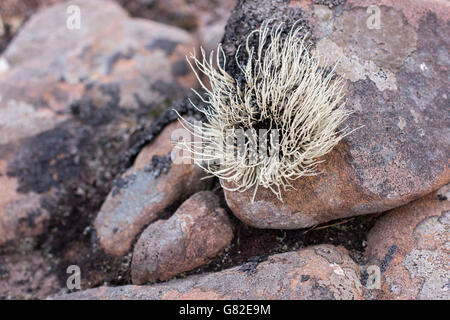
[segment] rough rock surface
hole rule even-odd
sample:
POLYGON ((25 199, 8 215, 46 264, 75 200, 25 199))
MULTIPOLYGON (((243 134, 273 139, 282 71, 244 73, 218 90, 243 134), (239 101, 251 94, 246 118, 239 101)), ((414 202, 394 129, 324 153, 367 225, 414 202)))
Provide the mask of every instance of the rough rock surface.
POLYGON ((36 251, 26 254, 16 254, 5 256, 0 256, 0 300, 7 299, 43 299, 59 290, 59 286, 58 280, 55 274, 48 257, 46 258, 41 255, 41 253, 36 251))
POLYGON ((152 224, 143 232, 134 248, 131 270, 133 284, 142 284, 148 282, 163 281, 183 272, 191 270, 206 263, 231 242, 233 235, 231 224, 224 209, 220 207, 218 196, 210 191, 203 191, 195 194, 185 201, 168 220, 161 220, 152 224))
POLYGON ((450 185, 446 185, 436 192, 409 204, 391 211, 379 220, 369 234, 368 239, 368 248, 369 264, 378 266, 381 271, 381 290, 375 290, 373 294, 378 299, 437 299, 450 300, 450 185))
POLYGON ((180 164, 172 163, 171 153, 172 149, 171 136, 173 131, 182 127, 178 121, 165 128, 155 140, 141 151, 135 161, 134 166, 117 179, 112 190, 106 199, 94 223, 98 238, 105 252, 119 256, 129 251, 137 235, 150 223, 164 215, 166 209, 170 210, 192 194, 203 189, 209 185, 211 179, 201 180, 205 175, 201 169, 191 164, 180 164))
POLYGON ((147 286, 102 287, 65 295, 56 296, 55 299, 178 299, 291 299, 361 299, 363 292, 359 279, 359 268, 350 258, 344 248, 327 245, 312 247, 295 252, 291 252, 269 256, 266 261, 259 263, 250 263, 220 272, 193 276, 183 279, 170 281, 166 283, 147 286))
POLYGON ((317 176, 301 178, 293 182, 294 190, 290 189, 282 194, 284 202, 279 202, 270 190, 259 189, 255 202, 251 202, 253 189, 243 193, 226 191, 227 202, 234 214, 246 223, 254 227, 287 229, 302 228, 344 217, 385 211, 407 203, 433 191, 450 181, 450 171, 448 167, 450 155, 450 121, 445 112, 448 108, 449 67, 448 52, 450 35, 448 25, 450 14, 449 3, 445 1, 301 1, 266 1, 246 0, 239 3, 229 20, 224 38, 224 48, 228 56, 228 71, 239 80, 241 75, 232 57, 237 47, 242 44, 248 32, 258 27, 264 19, 273 18, 273 23, 284 21, 287 29, 296 21, 312 35, 308 40, 319 53, 329 59, 325 67, 331 67, 340 59, 336 72, 346 80, 346 107, 355 112, 346 123, 351 129, 364 126, 348 136, 329 154, 324 158, 325 162, 318 167, 323 173, 317 176), (380 28, 373 24, 373 12, 368 10, 369 5, 379 5, 380 28))
POLYGON ((223 35, 225 25, 232 9, 237 1, 235 0, 198 0, 194 1, 186 0, 153 0, 144 2, 139 0, 116 0, 124 6, 133 16, 137 16, 175 26, 195 33, 199 38, 204 48, 208 51, 216 48, 223 35))
POLYGON ((52 219, 62 220, 73 214, 89 215, 103 198, 111 186, 112 179, 124 166, 119 155, 126 150, 133 133, 141 126, 146 125, 174 99, 185 97, 188 88, 196 82, 190 72, 175 72, 174 68, 197 43, 188 33, 175 28, 144 20, 130 19, 122 8, 110 1, 95 1, 79 0, 57 5, 40 11, 31 17, 11 43, 1 58, 10 68, 0 74, 0 183, 3 187, 0 196, 0 245, 16 239, 42 234, 52 219), (66 28, 67 6, 77 4, 81 9, 83 19, 80 30, 70 30, 66 28))
POLYGON ((2 0, 0 3, 0 55, 4 50, 26 20, 39 8, 62 2, 63 0, 2 0))
MULTIPOLYGON (((132 16, 151 20, 181 28, 190 32, 199 38, 203 46, 207 51, 211 48, 216 48, 224 32, 224 27, 236 0, 201 0, 197 1, 183 0, 112 0, 118 3, 128 11, 132 16)), ((1 54, 26 20, 34 13, 38 10, 48 6, 66 1, 67 0, 2 0, 0 3, 0 52, 1 54)), ((2 66, 0 62, 0 74, 2 66)))

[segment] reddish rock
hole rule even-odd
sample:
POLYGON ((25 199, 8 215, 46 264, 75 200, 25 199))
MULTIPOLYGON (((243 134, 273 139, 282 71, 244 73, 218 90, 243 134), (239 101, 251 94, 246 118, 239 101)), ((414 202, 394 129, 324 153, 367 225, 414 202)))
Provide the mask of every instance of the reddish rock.
POLYGON ((31 193, 24 195, 17 192, 18 184, 16 179, 11 178, 4 174, 7 170, 7 162, 0 159, 0 184, 2 187, 2 193, 0 193, 0 244, 5 243, 13 239, 20 237, 28 237, 41 234, 44 230, 45 221, 48 220, 50 215, 48 211, 41 207, 40 202, 40 196, 35 193, 31 193))
POLYGON ((56 3, 60 3, 66 0, 35 0, 31 1, 15 0, 2 0, 0 4, 0 52, 1 54, 8 44, 26 20, 39 8, 51 5, 56 3))
POLYGON ((171 156, 172 146, 170 136, 174 129, 181 128, 181 124, 177 122, 166 127, 154 141, 142 150, 135 162, 135 166, 131 168, 115 181, 115 186, 106 199, 94 223, 100 243, 105 251, 110 254, 120 256, 129 251, 136 237, 148 224, 157 219, 170 207, 182 201, 194 193, 203 189, 209 184, 211 180, 201 180, 205 175, 201 169, 191 164, 180 164, 172 163, 171 156))
MULTIPOLYGON (((121 156, 129 146, 130 137, 139 126, 148 125, 159 112, 164 111, 172 99, 183 98, 195 81, 191 71, 174 73, 173 69, 196 45, 196 41, 185 31, 153 22, 129 18, 126 12, 113 2, 80 0, 67 2, 41 10, 26 22, 0 59, 0 182, 4 187, 0 196, 0 245, 24 237, 42 234, 52 217, 65 217, 78 209, 86 216, 99 207, 114 177, 125 165, 121 156), (80 30, 67 30, 67 7, 72 4, 81 7, 82 23, 80 30), (87 208, 79 208, 80 203, 87 208)), ((83 217, 76 220, 82 223, 83 217)))
POLYGON ((56 299, 161 299, 165 300, 224 299, 228 300, 267 299, 362 299, 362 287, 359 280, 359 268, 348 255, 345 249, 328 245, 320 245, 297 251, 269 256, 267 260, 258 264, 250 263, 219 272, 192 276, 186 278, 149 286, 142 286, 102 287, 71 294, 54 297, 56 299))
POLYGON ((207 28, 221 20, 226 19, 237 0, 225 0, 221 1, 199 0, 195 1, 183 0, 152 0, 151 3, 137 0, 115 0, 120 3, 133 15, 160 22, 194 32, 200 29, 207 28))
MULTIPOLYGON (((39 65, 22 66, 21 75, 26 71, 30 77, 39 71, 39 79, 49 77, 55 86, 65 84, 73 89, 78 83, 118 83, 121 90, 120 103, 123 108, 136 109, 144 105, 152 104, 156 105, 167 98, 180 98, 184 96, 173 93, 183 85, 191 88, 197 82, 189 69, 183 73, 172 72, 180 60, 185 60, 185 56, 196 47, 196 41, 185 31, 155 22, 129 18, 126 12, 112 1, 96 1, 80 0, 67 2, 44 9, 31 17, 5 51, 4 56, 11 67, 27 64, 34 59, 38 60, 39 65), (79 6, 83 17, 81 29, 67 30, 67 8, 70 4, 79 6), (105 19, 111 23, 105 24, 105 19), (51 29, 52 35, 48 34, 51 29)), ((22 87, 17 85, 24 81, 16 77, 9 80, 13 96, 22 87)), ((46 84, 47 95, 56 95, 54 87, 50 88, 46 84)), ((45 92, 40 92, 37 97, 46 97, 45 92)), ((33 79, 26 79, 29 85, 33 79)), ((61 99, 62 93, 55 97, 61 99)), ((37 101, 27 102, 31 104, 37 101)))
POLYGON ((331 153, 324 157, 325 162, 318 167, 323 173, 314 177, 302 177, 292 182, 294 188, 282 193, 283 203, 269 191, 259 187, 255 202, 251 201, 253 189, 242 193, 225 191, 227 202, 234 214, 247 224, 260 228, 292 229, 307 227, 339 218, 385 211, 402 205, 426 195, 450 181, 449 161, 450 157, 449 132, 442 129, 450 127, 448 120, 442 113, 448 105, 449 63, 444 54, 449 46, 449 3, 442 1, 432 1, 425 11, 424 1, 405 1, 322 1, 281 3, 275 0, 262 3, 252 0, 239 2, 229 21, 224 38, 224 48, 227 54, 228 68, 232 75, 238 74, 233 55, 237 47, 244 42, 246 35, 268 18, 276 19, 273 23, 284 21, 288 29, 294 21, 301 21, 300 25, 314 36, 316 40, 310 39, 318 53, 328 58, 327 68, 340 60, 336 72, 346 80, 346 107, 354 112, 345 125, 352 129, 363 126, 343 140, 331 153), (381 23, 380 29, 368 28, 368 6, 379 4, 381 23))
POLYGON ((60 290, 60 285, 52 267, 52 260, 43 256, 38 252, 34 251, 24 254, 0 255, 0 300, 19 299, 44 299, 50 295, 54 294, 60 290))
POLYGON ((219 207, 219 199, 215 194, 209 191, 203 191, 195 194, 185 201, 168 220, 161 220, 152 224, 143 232, 134 248, 131 270, 133 284, 142 284, 148 282, 163 281, 183 272, 191 270, 204 264, 214 257, 225 247, 230 244, 233 237, 233 233, 230 222, 224 209, 219 207))
POLYGON ((450 251, 450 186, 446 185, 436 192, 402 207, 390 211, 378 221, 368 236, 368 249, 369 265, 375 265, 379 267, 381 272, 381 288, 372 292, 373 296, 380 299, 435 299, 450 300, 450 251))

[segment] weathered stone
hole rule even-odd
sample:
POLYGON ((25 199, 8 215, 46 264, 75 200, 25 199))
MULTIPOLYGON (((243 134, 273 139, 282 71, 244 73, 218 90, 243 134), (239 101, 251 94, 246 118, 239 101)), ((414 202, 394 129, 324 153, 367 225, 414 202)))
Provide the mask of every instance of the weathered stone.
POLYGON ((228 56, 228 70, 239 79, 239 71, 232 57, 237 47, 243 43, 246 34, 259 26, 264 19, 274 18, 273 24, 283 20, 287 29, 296 21, 314 36, 309 39, 318 53, 327 58, 325 67, 331 67, 340 59, 336 72, 346 80, 346 107, 354 112, 345 124, 351 129, 362 127, 345 138, 331 153, 324 157, 325 162, 319 165, 320 175, 313 177, 302 177, 292 182, 294 188, 282 193, 283 202, 279 201, 270 190, 259 188, 256 200, 252 202, 253 188, 244 193, 225 191, 227 202, 234 214, 249 225, 260 228, 302 228, 344 217, 385 211, 407 203, 429 193, 450 181, 450 171, 448 166, 450 155, 449 117, 443 116, 448 105, 449 63, 447 54, 450 36, 448 26, 449 17, 448 2, 429 0, 431 12, 424 9, 425 1, 407 1, 410 5, 397 1, 333 1, 332 6, 293 1, 289 4, 275 0, 262 3, 254 0, 241 1, 231 16, 224 38, 224 48, 228 56), (373 12, 367 10, 368 5, 379 5, 381 23, 379 29, 367 21, 373 12))
POLYGON ((102 287, 71 294, 54 297, 56 299, 177 299, 244 299, 362 299, 362 287, 359 280, 359 268, 350 258, 344 248, 327 245, 321 245, 297 251, 270 256, 267 260, 258 264, 250 263, 219 272, 192 276, 187 278, 149 286, 142 286, 102 287))
POLYGON ((131 270, 133 284, 142 284, 148 282, 163 281, 183 272, 191 270, 206 263, 231 242, 233 235, 231 224, 224 209, 220 208, 219 199, 215 194, 209 191, 203 191, 195 194, 185 201, 168 220, 160 220, 150 225, 141 235, 134 249, 131 270))
POLYGON ((437 299, 450 300, 450 204, 450 186, 446 185, 436 192, 402 207, 392 210, 380 219, 371 231, 368 237, 368 249, 369 265, 377 265, 381 272, 381 288, 372 292, 373 296, 380 299, 437 299))
POLYGON ((183 98, 196 80, 191 72, 175 75, 172 71, 174 65, 196 46, 196 41, 185 31, 153 22, 129 18, 124 10, 112 1, 98 1, 79 0, 67 2, 41 10, 27 21, 0 59, 9 66, 0 73, 0 183, 4 186, 0 195, 0 245, 25 236, 35 236, 43 232, 52 217, 65 218, 74 211, 79 210, 86 216, 97 210, 111 185, 113 178, 125 166, 120 155, 128 149, 130 137, 138 127, 146 125, 174 99, 183 98), (82 14, 81 29, 67 29, 67 8, 70 4, 79 6, 82 14), (87 208, 74 208, 81 204, 87 208))
POLYGON ((141 151, 137 158, 133 167, 116 180, 115 186, 105 201, 94 223, 99 240, 105 252, 118 256, 127 253, 131 248, 132 244, 136 237, 148 224, 157 219, 169 208, 179 203, 194 193, 203 189, 209 184, 211 180, 200 180, 206 175, 201 169, 191 164, 180 164, 172 163, 171 156, 172 145, 170 137, 174 129, 181 128, 180 122, 175 122, 165 128, 155 140, 141 151))
POLYGON ((4 300, 15 299, 43 299, 50 295, 52 295, 59 291, 60 285, 48 258, 43 257, 39 252, 34 251, 27 254, 0 255, 0 299, 4 300))

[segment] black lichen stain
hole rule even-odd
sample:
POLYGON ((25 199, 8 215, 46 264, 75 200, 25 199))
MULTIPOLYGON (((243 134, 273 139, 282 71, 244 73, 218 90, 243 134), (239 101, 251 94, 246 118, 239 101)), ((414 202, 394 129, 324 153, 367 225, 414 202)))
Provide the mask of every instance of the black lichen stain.
POLYGON ((180 76, 184 76, 188 74, 190 70, 188 66, 186 61, 183 59, 176 61, 172 64, 171 68, 171 72, 173 76, 177 77, 180 76))
POLYGON ((172 97, 174 92, 187 92, 181 85, 175 82, 167 82, 159 80, 160 81, 155 81, 150 87, 150 89, 155 91, 160 94, 167 97, 172 97))
MULTIPOLYGON (((69 106, 75 120, 67 120, 54 128, 24 140, 20 150, 15 156, 14 160, 9 163, 7 173, 9 177, 17 177, 19 184, 17 191, 24 193, 32 192, 43 193, 48 191, 52 188, 61 188, 75 180, 82 179, 90 167, 94 166, 98 156, 109 152, 108 147, 112 146, 112 142, 107 140, 115 136, 109 130, 113 129, 108 126, 122 114, 118 105, 120 98, 120 92, 118 86, 114 84, 102 85, 98 88, 105 96, 109 97, 102 106, 94 106, 91 97, 86 96, 69 106)), ((116 155, 109 154, 110 158, 116 155)))
POLYGON ((138 153, 148 144, 169 124, 179 119, 177 113, 182 116, 188 117, 192 117, 200 121, 205 120, 203 115, 199 110, 206 108, 206 106, 198 96, 192 93, 190 93, 187 98, 176 101, 170 108, 163 112, 163 114, 154 122, 149 126, 138 131, 130 138, 130 147, 123 156, 128 168, 132 165, 138 153), (193 104, 198 107, 196 109, 193 104))
POLYGON ((308 231, 304 229, 294 230, 281 230, 259 229, 248 226, 235 217, 227 205, 223 191, 220 187, 220 183, 216 181, 216 185, 213 189, 220 200, 221 205, 227 212, 233 227, 234 238, 227 251, 222 252, 213 259, 207 265, 199 267, 185 274, 190 275, 208 272, 215 272, 231 268, 237 266, 241 266, 240 271, 251 273, 261 261, 270 260, 270 256, 279 253, 295 251, 304 248, 322 244, 328 244, 345 247, 349 252, 351 258, 359 265, 365 265, 367 261, 364 253, 366 248, 364 244, 369 230, 373 227, 377 220, 378 216, 374 215, 358 216, 345 223, 320 229, 320 224, 318 229, 308 231))
POLYGON ((409 194, 428 188, 442 171, 449 156, 448 148, 442 138, 442 128, 449 126, 448 117, 443 117, 442 112, 449 106, 447 81, 449 74, 447 68, 443 68, 439 61, 442 53, 450 45, 445 23, 437 18, 433 12, 421 17, 418 33, 417 48, 405 61, 403 65, 395 75, 397 82, 397 91, 389 90, 379 91, 374 82, 368 79, 360 80, 349 85, 346 101, 347 106, 355 110, 355 116, 350 117, 347 124, 354 128, 364 124, 364 129, 359 131, 357 135, 349 135, 346 139, 354 153, 366 154, 363 159, 350 162, 355 169, 355 173, 363 186, 366 181, 368 169, 374 172, 384 172, 389 167, 408 171, 408 175, 391 175, 380 176, 376 182, 377 193, 384 198, 393 195, 409 194), (424 61, 428 68, 428 75, 421 71, 420 66, 424 61), (401 129, 398 125, 401 116, 407 124, 401 129), (387 161, 385 149, 389 149, 389 153, 393 157, 391 161, 387 161), (364 109, 359 112, 358 104, 364 109), (378 137, 377 141, 372 139, 378 137))
POLYGON ((108 124, 115 119, 122 113, 126 112, 119 107, 120 97, 120 88, 118 83, 100 84, 96 89, 103 95, 107 98, 106 102, 99 106, 95 105, 94 98, 92 95, 85 95, 80 99, 72 103, 70 106, 71 111, 75 119, 80 121, 84 124, 92 127, 102 125, 108 124))
MULTIPOLYGON (((50 221, 46 222, 47 232, 36 239, 36 246, 46 250, 56 257, 55 266, 57 274, 63 286, 67 277, 65 270, 66 265, 76 264, 86 271, 84 278, 93 285, 116 279, 127 279, 126 272, 122 258, 116 259, 106 255, 96 244, 95 230, 91 225, 94 218, 113 185, 113 179, 126 169, 127 164, 123 156, 128 148, 130 136, 126 128, 121 124, 127 119, 134 119, 138 116, 122 109, 119 105, 120 99, 120 88, 116 83, 104 84, 91 83, 86 86, 86 91, 83 97, 68 107, 66 112, 71 112, 72 118, 61 123, 55 128, 23 140, 19 150, 14 154, 14 158, 9 162, 7 174, 18 179, 18 191, 25 193, 30 192, 43 193, 52 190, 51 194, 42 197, 41 209, 50 213, 50 221)), ((39 215, 38 211, 32 211, 21 222, 30 227, 34 225, 39 215)))

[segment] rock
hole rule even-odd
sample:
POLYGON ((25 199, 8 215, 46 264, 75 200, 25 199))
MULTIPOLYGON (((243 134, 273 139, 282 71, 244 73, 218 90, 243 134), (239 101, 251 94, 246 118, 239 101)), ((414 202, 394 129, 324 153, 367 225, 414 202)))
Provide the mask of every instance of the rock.
POLYGON ((378 266, 381 272, 381 290, 374 290, 373 295, 379 299, 399 299, 403 300, 420 299, 435 299, 450 300, 450 270, 449 266, 450 258, 449 248, 450 244, 450 185, 446 185, 436 192, 402 207, 392 210, 380 219, 368 235, 368 250, 369 264, 378 266))
POLYGON ((5 28, 2 17, 0 15, 0 37, 3 37, 5 33, 5 28))
MULTIPOLYGON (((14 0, 3 0, 0 4, 0 54, 2 53, 23 23, 30 14, 35 10, 37 6, 42 5, 48 4, 48 1, 44 0, 37 1, 40 3, 26 1, 14 0), (45 4, 42 2, 46 2, 45 4)), ((59 0, 52 0, 57 1, 59 0)))
POLYGON ((0 177, 0 180, 6 192, 0 196, 0 245, 13 239, 31 237, 39 235, 44 232, 46 223, 50 218, 50 213, 45 207, 41 206, 41 197, 36 193, 31 192, 26 195, 21 195, 15 192, 17 184, 14 180, 7 177, 0 177))
POLYGON ((177 0, 154 0, 150 1, 128 0, 116 0, 124 6, 133 16, 137 16, 175 26, 189 31, 194 34, 198 38, 201 45, 207 53, 215 51, 223 36, 226 23, 230 15, 232 8, 235 6, 236 0, 224 0, 220 1, 200 0, 195 1, 177 0))
POLYGON ((59 291, 60 285, 48 258, 43 257, 40 252, 34 251, 24 255, 20 254, 4 255, 0 255, 0 300, 21 299, 43 299, 50 295, 52 295, 59 291))
POLYGON ((188 33, 173 27, 154 22, 128 18, 127 13, 117 5, 108 1, 96 2, 80 0, 68 2, 45 9, 32 16, 8 47, 3 55, 12 67, 36 59, 40 62, 39 68, 41 73, 55 75, 57 82, 72 84, 96 82, 119 82, 122 93, 120 98, 122 107, 135 109, 143 105, 156 104, 169 96, 174 99, 184 96, 171 94, 182 85, 192 87, 197 83, 191 72, 177 73, 175 67, 181 60, 185 61, 185 56, 197 46, 196 42, 188 33), (66 8, 72 5, 78 6, 83 17, 81 29, 68 29, 66 8), (52 30, 52 36, 48 36, 48 30, 52 30))
POLYGON ((4 73, 9 70, 9 65, 5 58, 1 57, 0 58, 0 75, 4 73))
POLYGON ((131 248, 133 242, 138 234, 150 223, 161 217, 165 212, 196 192, 206 188, 211 180, 201 180, 205 175, 201 169, 191 164, 172 164, 171 155, 172 146, 170 138, 173 131, 182 127, 178 121, 165 128, 155 140, 141 151, 136 160, 135 165, 115 181, 115 186, 106 199, 94 223, 99 240, 106 253, 119 256, 128 252, 131 248))
POLYGON ((131 267, 132 283, 141 284, 148 282, 163 281, 183 272, 191 270, 204 264, 214 257, 231 242, 233 235, 231 224, 224 209, 220 208, 219 199, 215 194, 209 191, 203 191, 195 194, 185 201, 168 220, 161 220, 152 224, 143 232, 134 248, 133 258, 131 267))
POLYGON ((318 167, 323 173, 314 177, 302 177, 292 182, 294 188, 282 193, 282 203, 268 189, 259 188, 255 203, 251 201, 253 189, 243 193, 226 191, 226 200, 235 215, 247 224, 259 228, 291 229, 302 228, 344 217, 381 212, 406 204, 435 190, 450 181, 450 171, 448 166, 450 155, 450 136, 448 117, 442 116, 448 105, 449 61, 445 54, 449 45, 449 3, 441 1, 335 1, 291 2, 246 0, 239 3, 233 12, 226 29, 224 40, 224 48, 227 54, 228 70, 234 77, 240 75, 233 56, 239 45, 244 43, 245 36, 268 18, 274 19, 273 23, 284 21, 287 29, 296 21, 313 36, 308 40, 320 54, 329 59, 326 67, 333 66, 337 59, 341 61, 336 70, 338 74, 346 80, 346 107, 354 112, 346 124, 351 129, 362 127, 344 139, 334 150, 324 157, 325 162, 318 167), (367 11, 368 6, 379 4, 381 27, 372 24, 371 11, 367 11))
POLYGON ((137 16, 175 26, 192 32, 201 30, 206 26, 214 25, 218 20, 227 19, 230 12, 237 0, 225 0, 221 1, 199 0, 195 1, 183 0, 153 0, 149 1, 129 0, 116 0, 124 6, 133 16, 137 16))
MULTIPOLYGON (((223 35, 225 25, 232 8, 236 1, 232 0, 216 1, 202 0, 193 2, 184 0, 150 0, 146 1, 138 0, 114 0, 127 10, 134 17, 139 17, 181 28, 192 32, 196 32, 204 48, 215 50, 223 35)), ((67 0, 43 0, 35 1, 3 0, 0 4, 0 54, 14 36, 25 21, 35 12, 39 9, 56 3, 60 3, 67 0)))
POLYGON ((350 258, 344 248, 327 245, 321 245, 304 249, 296 252, 291 252, 269 256, 266 261, 259 263, 250 263, 219 272, 192 276, 184 279, 175 280, 150 286, 137 286, 133 285, 117 287, 102 287, 65 295, 57 296, 53 299, 154 299, 171 300, 224 299, 228 300, 293 299, 362 299, 362 287, 359 280, 359 268, 350 258))
POLYGON ((113 179, 126 165, 121 156, 129 147, 131 137, 138 128, 147 125, 175 99, 183 98, 195 82, 192 73, 173 72, 181 59, 198 44, 186 31, 153 22, 129 18, 123 9, 113 2, 80 0, 67 2, 41 10, 27 21, 0 59, 9 66, 0 75, 0 184, 4 187, 0 196, 0 246, 24 237, 41 235, 50 224, 67 226, 70 217, 76 216, 71 223, 71 231, 86 227, 88 218, 97 211, 111 187, 113 179), (66 10, 69 5, 79 5, 83 17, 80 30, 69 30, 66 26, 67 15, 66 10))

